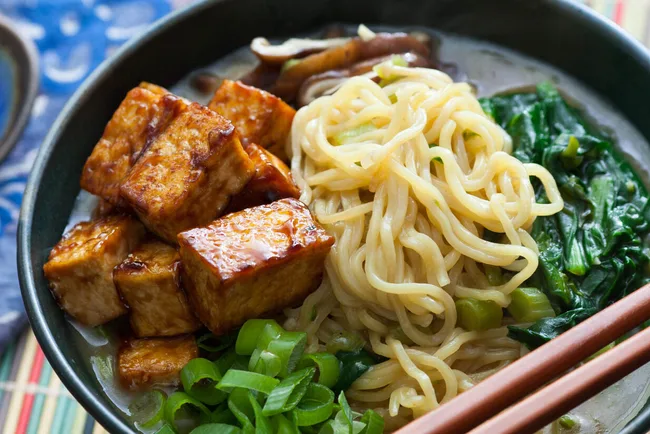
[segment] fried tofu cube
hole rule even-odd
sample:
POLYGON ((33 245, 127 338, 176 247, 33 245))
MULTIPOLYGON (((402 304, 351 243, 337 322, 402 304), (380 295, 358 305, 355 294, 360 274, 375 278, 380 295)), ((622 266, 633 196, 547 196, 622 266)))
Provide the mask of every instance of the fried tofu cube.
POLYGON ((133 339, 126 342, 118 351, 118 375, 121 382, 124 386, 133 389, 156 386, 180 386, 180 372, 187 363, 198 356, 198 349, 195 338, 191 335, 170 338, 133 339))
POLYGON ((133 332, 138 337, 171 336, 194 332, 200 328, 201 324, 191 312, 184 292, 181 287, 180 276, 180 257, 176 249, 158 240, 149 240, 139 246, 119 265, 113 270, 113 279, 118 290, 130 310, 130 321, 133 332))
POLYGON ((255 173, 253 164, 243 148, 233 125, 224 118, 205 107, 193 103, 184 108, 167 127, 144 151, 120 187, 121 194, 135 211, 147 227, 162 238, 175 244, 177 234, 187 229, 204 225, 221 215, 233 195, 239 193, 255 173))
POLYGON ((183 279, 190 303, 200 320, 216 335, 221 335, 242 324, 248 319, 272 313, 299 303, 320 284, 324 267, 324 260, 334 240, 315 220, 305 205, 294 198, 287 198, 269 204, 243 210, 223 217, 204 227, 193 229, 179 234, 180 252, 183 265, 183 279))
POLYGON ((119 187, 122 181, 138 158, 142 150, 151 139, 167 125, 173 113, 175 97, 161 87, 147 83, 143 83, 138 87, 132 89, 120 105, 107 125, 102 136, 84 166, 80 182, 82 188, 118 206, 124 207, 125 203, 119 193, 119 187))
POLYGON ((289 169, 284 162, 268 151, 256 144, 252 143, 245 149, 255 166, 255 173, 252 178, 241 193, 233 197, 225 213, 226 214, 247 208, 269 203, 273 202, 277 200, 289 197, 300 198, 300 191, 293 180, 289 169))
POLYGON ((279 98, 269 93, 251 86, 247 86, 238 81, 225 80, 217 90, 209 104, 209 108, 228 119, 234 124, 242 138, 242 142, 246 147, 251 143, 255 143, 267 149, 280 158, 286 161, 285 143, 290 132, 295 110, 279 98))
POLYGON ((50 253, 48 262, 44 266, 44 273, 50 284, 50 288, 55 298, 63 310, 81 323, 90 326, 97 326, 125 314, 127 310, 120 298, 113 282, 113 268, 124 260, 132 249, 139 243, 145 232, 143 225, 132 217, 121 215, 115 215, 88 222, 79 223, 59 241, 50 253))

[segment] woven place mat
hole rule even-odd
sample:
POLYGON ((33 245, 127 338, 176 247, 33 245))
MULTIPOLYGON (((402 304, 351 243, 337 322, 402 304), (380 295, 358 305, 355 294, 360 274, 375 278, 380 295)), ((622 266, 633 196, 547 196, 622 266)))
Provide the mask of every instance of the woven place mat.
MULTIPOLYGON (((81 406, 66 389, 47 361, 31 330, 27 330, 0 355, 0 433, 33 434, 102 434, 106 432, 81 406)), ((586 4, 623 27, 636 38, 650 48, 650 0, 581 0, 586 4)))

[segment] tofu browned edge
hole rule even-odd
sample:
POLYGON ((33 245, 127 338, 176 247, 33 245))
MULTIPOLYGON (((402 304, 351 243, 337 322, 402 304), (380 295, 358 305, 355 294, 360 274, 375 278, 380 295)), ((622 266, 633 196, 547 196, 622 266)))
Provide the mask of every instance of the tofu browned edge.
POLYGON ((254 174, 254 165, 244 150, 233 125, 226 119, 205 107, 195 103, 188 105, 182 105, 177 116, 146 148, 120 187, 120 193, 150 230, 168 242, 176 245, 178 232, 209 223, 222 214, 231 197, 240 192, 254 174))
POLYGON ((192 334, 168 338, 156 338, 130 339, 123 343, 118 350, 117 361, 117 372, 120 383, 130 389, 140 389, 153 386, 178 386, 180 382, 180 372, 187 363, 198 356, 198 349, 195 338, 192 334))
POLYGON ((238 81, 225 80, 215 93, 208 107, 228 119, 234 124, 242 138, 242 142, 245 148, 251 143, 255 143, 267 149, 284 161, 288 161, 285 146, 296 111, 278 97, 260 89, 246 85, 238 81))
POLYGON ((121 183, 140 156, 156 135, 166 127, 175 114, 174 111, 177 106, 173 101, 182 99, 171 94, 164 88, 143 81, 139 86, 129 91, 107 124, 102 136, 85 163, 79 183, 83 189, 124 210, 129 208, 118 192, 121 183))
POLYGON ((129 311, 129 317, 132 331, 136 337, 159 337, 180 335, 197 331, 202 325, 191 311, 184 291, 181 286, 180 269, 180 257, 176 249, 158 240, 151 238, 146 240, 130 253, 128 257, 113 269, 113 279, 116 287, 129 311))
POLYGON ((294 198, 287 198, 268 204, 229 214, 205 227, 192 229, 178 235, 183 272, 182 277, 190 303, 201 321, 216 335, 221 335, 251 319, 277 312, 284 308, 298 304, 319 286, 323 274, 325 258, 335 240, 315 220, 306 206, 294 198), (251 242, 255 245, 251 250, 246 246, 251 242))
POLYGON ((269 203, 281 199, 289 197, 293 197, 297 199, 300 197, 300 191, 294 181, 290 171, 286 164, 270 152, 255 143, 251 143, 246 147, 246 151, 255 165, 255 172, 252 178, 240 193, 232 198, 224 213, 227 214, 248 208, 269 203))
POLYGON ((140 242, 145 232, 142 224, 132 217, 124 215, 112 215, 88 222, 79 223, 66 233, 50 252, 48 261, 44 265, 43 270, 53 296, 62 309, 81 323, 90 326, 101 325, 128 312, 114 285, 112 273, 114 267, 123 261, 131 250, 140 242))

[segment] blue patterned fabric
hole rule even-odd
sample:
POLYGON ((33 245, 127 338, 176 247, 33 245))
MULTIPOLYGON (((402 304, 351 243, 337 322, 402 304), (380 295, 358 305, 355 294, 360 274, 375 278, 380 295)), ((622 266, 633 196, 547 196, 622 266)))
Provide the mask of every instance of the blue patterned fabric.
POLYGON ((31 118, 20 141, 5 161, 0 164, 0 354, 7 341, 15 336, 27 324, 17 278, 16 255, 16 231, 20 205, 27 177, 31 168, 39 146, 53 122, 67 100, 87 76, 108 56, 126 40, 143 32, 154 21, 186 1, 160 0, 0 0, 0 14, 7 16, 18 28, 20 33, 26 35, 34 41, 40 53, 41 87, 33 108, 31 118))

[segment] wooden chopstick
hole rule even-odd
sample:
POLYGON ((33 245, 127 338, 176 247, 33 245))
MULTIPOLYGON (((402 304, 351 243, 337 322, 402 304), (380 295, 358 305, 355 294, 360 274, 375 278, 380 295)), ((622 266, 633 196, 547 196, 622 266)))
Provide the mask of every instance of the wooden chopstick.
MULTIPOLYGON (((633 329, 650 318, 650 285, 646 285, 624 298, 496 373, 442 406, 438 409, 416 420, 401 430, 401 434, 448 434, 466 433, 565 372, 627 332, 633 329)), ((645 351, 644 347, 638 345, 640 339, 634 339, 622 349, 639 355, 645 351)), ((616 346, 605 360, 611 361, 618 352, 616 346)), ((602 368, 602 364, 596 364, 596 368, 602 368)))
POLYGON ((471 431, 471 434, 515 434, 532 433, 540 429, 630 373, 650 361, 650 328, 647 328, 615 347, 516 404, 471 431))

